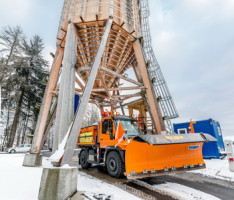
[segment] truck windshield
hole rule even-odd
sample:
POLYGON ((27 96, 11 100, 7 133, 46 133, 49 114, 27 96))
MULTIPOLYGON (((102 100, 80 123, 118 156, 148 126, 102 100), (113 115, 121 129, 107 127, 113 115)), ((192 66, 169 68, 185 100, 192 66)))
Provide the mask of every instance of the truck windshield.
POLYGON ((117 127, 119 122, 121 123, 126 133, 125 132, 125 136, 129 137, 133 137, 141 134, 140 133, 140 132, 137 125, 135 121, 131 120, 125 120, 117 119, 119 120, 115 120, 116 126, 117 127))

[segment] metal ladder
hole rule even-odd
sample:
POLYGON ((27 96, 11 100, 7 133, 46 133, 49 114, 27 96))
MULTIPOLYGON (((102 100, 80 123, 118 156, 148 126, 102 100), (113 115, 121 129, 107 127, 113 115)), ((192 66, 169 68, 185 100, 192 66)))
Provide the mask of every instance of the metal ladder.
POLYGON ((150 14, 149 5, 148 0, 141 0, 140 2, 141 24, 141 32, 143 39, 142 46, 143 44, 143 50, 146 62, 147 62, 148 71, 151 79, 154 86, 154 91, 158 100, 165 123, 167 133, 173 133, 172 128, 171 119, 176 118, 179 116, 177 111, 173 100, 163 75, 160 68, 153 50, 152 45, 150 31, 149 20, 148 18, 150 14))

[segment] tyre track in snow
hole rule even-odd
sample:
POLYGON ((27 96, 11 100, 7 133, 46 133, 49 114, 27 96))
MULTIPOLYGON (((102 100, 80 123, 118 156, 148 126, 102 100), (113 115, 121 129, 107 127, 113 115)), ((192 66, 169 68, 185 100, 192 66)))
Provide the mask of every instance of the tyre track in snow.
POLYGON ((181 173, 183 174, 172 175, 168 175, 156 177, 144 181, 151 185, 154 185, 154 181, 162 180, 168 182, 180 184, 203 192, 224 200, 233 200, 234 198, 234 183, 217 179, 206 177, 202 177, 198 174, 190 173, 181 173))
POLYGON ((92 176, 105 182, 116 186, 136 196, 145 200, 162 200, 160 199, 167 200, 174 200, 178 199, 171 196, 170 196, 164 192, 156 189, 152 189, 152 187, 150 187, 150 185, 145 186, 144 184, 140 184, 140 182, 139 181, 131 180, 127 180, 126 178, 122 178, 118 179, 110 177, 102 168, 98 167, 93 167, 88 170, 80 169, 78 170, 80 171, 87 174, 92 176))
MULTIPOLYGON (((174 183, 179 184, 183 186, 186 186, 195 190, 200 191, 223 200, 234 200, 234 183, 222 180, 207 177, 203 177, 198 174, 190 173, 184 173, 173 175, 168 175, 149 178, 134 180, 127 180, 126 178, 116 179, 109 176, 106 171, 99 167, 93 167, 88 170, 79 169, 79 170, 97 178, 110 184, 112 184, 131 193, 136 196, 143 199, 158 199, 169 200, 180 199, 176 193, 173 196, 173 192, 169 193, 162 189, 157 188, 157 184, 158 185, 165 183, 174 183)), ((193 199, 197 199, 196 197, 193 199)))
MULTIPOLYGON (((126 178, 116 179, 109 176, 105 170, 101 167, 93 167, 88 170, 79 169, 79 170, 103 181, 116 186, 127 191, 140 198, 148 200, 155 199, 171 200, 178 199, 178 197, 176 194, 171 196, 163 190, 157 189, 156 185, 167 183, 174 183, 186 186, 193 189, 198 190, 224 200, 234 200, 234 182, 230 182, 223 180, 217 179, 215 178, 205 177, 201 175, 193 173, 183 173, 179 174, 169 175, 154 177, 146 179, 132 180, 127 180, 126 178)), ((73 163, 76 167, 78 162, 77 156, 73 158, 73 163)))

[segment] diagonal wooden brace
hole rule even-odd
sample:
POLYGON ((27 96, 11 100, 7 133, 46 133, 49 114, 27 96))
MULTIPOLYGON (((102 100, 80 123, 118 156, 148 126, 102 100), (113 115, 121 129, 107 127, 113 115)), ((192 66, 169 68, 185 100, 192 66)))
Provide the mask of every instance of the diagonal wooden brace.
POLYGON ((133 44, 134 51, 138 66, 138 68, 140 72, 144 86, 146 87, 146 95, 148 102, 148 106, 150 107, 149 111, 157 134, 161 134, 162 131, 165 131, 165 126, 163 121, 162 116, 156 96, 154 92, 154 89, 152 84, 150 78, 147 68, 143 53, 142 47, 138 38, 133 44))
POLYGON ((38 119, 36 127, 32 144, 32 149, 31 147, 30 153, 40 153, 41 148, 43 140, 43 136, 46 128, 47 122, 48 117, 50 109, 53 96, 53 91, 54 91, 57 84, 58 79, 61 66, 64 53, 64 50, 61 48, 57 48, 57 49, 50 73, 49 80, 47 84, 43 100, 38 119))

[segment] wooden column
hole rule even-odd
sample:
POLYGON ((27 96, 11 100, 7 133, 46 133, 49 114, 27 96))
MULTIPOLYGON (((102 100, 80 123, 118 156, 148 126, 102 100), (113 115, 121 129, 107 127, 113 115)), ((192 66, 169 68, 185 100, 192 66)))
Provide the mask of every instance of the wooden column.
POLYGON ((165 131, 165 127, 160 109, 155 95, 153 86, 151 82, 150 77, 148 73, 147 67, 144 58, 142 47, 138 38, 133 44, 133 46, 135 54, 136 59, 138 64, 138 68, 140 72, 143 82, 143 83, 146 88, 146 95, 148 103, 150 115, 151 115, 153 125, 154 125, 157 134, 161 134, 162 131, 165 131))
POLYGON ((132 117, 133 117, 133 108, 129 106, 128 105, 129 116, 132 117))
POLYGON ((75 68, 77 53, 77 35, 75 27, 73 23, 70 23, 68 27, 68 31, 66 37, 66 41, 63 60, 62 65, 61 80, 60 78, 59 89, 58 102, 56 114, 54 133, 53 150, 53 152, 58 149, 58 146, 62 141, 71 123, 74 116, 74 103, 75 87, 74 89, 75 83, 75 68))
POLYGON ((40 153, 40 147, 42 146, 42 142, 43 136, 45 129, 50 108, 53 95, 52 91, 53 92, 54 91, 57 84, 60 69, 63 57, 63 54, 64 52, 62 48, 57 48, 57 49, 54 60, 52 66, 48 82, 46 88, 44 96, 39 115, 35 131, 31 149, 30 152, 31 153, 40 153))
POLYGON ((67 143, 63 158, 62 159, 62 165, 65 164, 69 164, 72 159, 74 151, 79 135, 84 115, 92 90, 101 62, 102 58, 107 42, 110 31, 112 26, 113 20, 109 19, 106 24, 105 30, 98 50, 91 70, 90 73, 88 80, 86 84, 84 92, 82 96, 78 110, 77 110, 73 125, 72 126, 70 134, 67 143))

